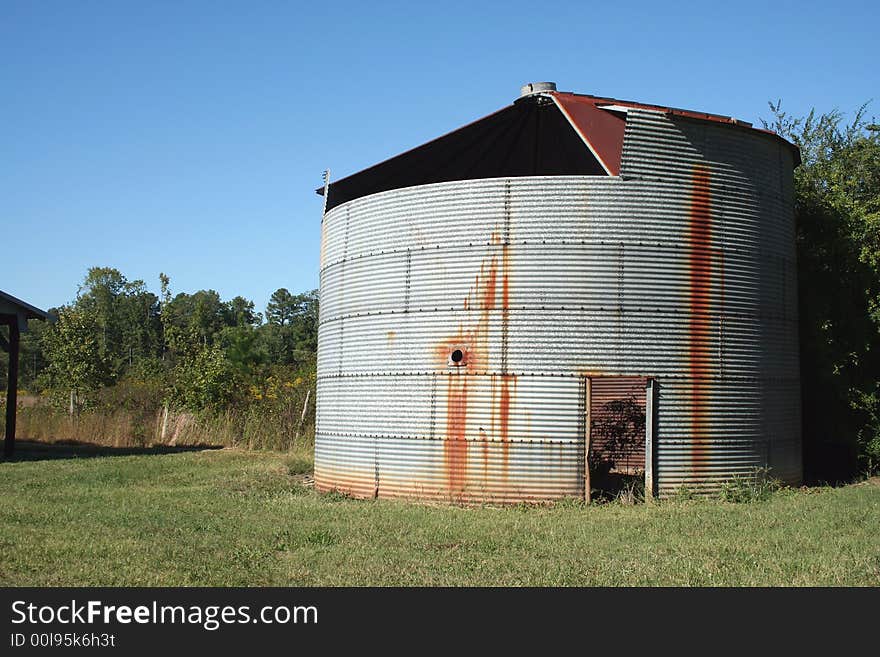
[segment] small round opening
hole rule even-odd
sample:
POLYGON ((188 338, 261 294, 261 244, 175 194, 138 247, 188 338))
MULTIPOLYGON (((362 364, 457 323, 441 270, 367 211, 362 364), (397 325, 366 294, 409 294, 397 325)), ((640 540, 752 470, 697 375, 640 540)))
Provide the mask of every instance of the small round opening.
POLYGON ((462 350, 456 348, 451 354, 451 360, 455 363, 460 363, 463 359, 464 355, 462 350))

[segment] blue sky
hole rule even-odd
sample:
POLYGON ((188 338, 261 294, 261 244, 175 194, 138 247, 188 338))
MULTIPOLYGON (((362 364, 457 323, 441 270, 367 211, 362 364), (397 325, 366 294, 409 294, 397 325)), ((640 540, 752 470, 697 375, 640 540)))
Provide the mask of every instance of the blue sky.
POLYGON ((880 115, 876 2, 774 2, 700 3, 616 2, 390 3, 9 1, 0 5, 0 235, 4 264, 0 288, 44 308, 70 302, 89 266, 113 266, 157 292, 159 271, 171 275, 173 292, 215 288, 224 299, 243 294, 263 310, 271 292, 281 286, 297 292, 317 287, 321 201, 314 193, 327 166, 337 179, 510 104, 525 81, 553 80, 564 90, 728 114, 757 124, 769 115, 766 101, 779 98, 792 114, 837 108, 848 113, 874 97, 869 113, 880 115))

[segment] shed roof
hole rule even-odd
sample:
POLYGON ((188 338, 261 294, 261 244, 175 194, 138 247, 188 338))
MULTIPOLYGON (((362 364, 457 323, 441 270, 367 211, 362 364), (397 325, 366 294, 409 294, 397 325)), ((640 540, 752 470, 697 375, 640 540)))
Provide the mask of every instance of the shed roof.
MULTIPOLYGON (((415 148, 329 184, 327 210, 353 199, 379 192, 417 185, 457 180, 538 175, 620 175, 622 150, 627 112, 634 109, 650 110, 684 118, 721 123, 761 132, 780 140, 794 150, 796 167, 801 161, 797 147, 768 130, 754 128, 750 123, 726 116, 604 97, 554 91, 542 91, 519 98, 511 105, 415 148)), ((324 187, 315 190, 320 194, 324 194, 324 187)))
POLYGON ((54 316, 47 312, 39 309, 7 293, 0 290, 0 315, 18 316, 26 319, 54 320, 54 316))

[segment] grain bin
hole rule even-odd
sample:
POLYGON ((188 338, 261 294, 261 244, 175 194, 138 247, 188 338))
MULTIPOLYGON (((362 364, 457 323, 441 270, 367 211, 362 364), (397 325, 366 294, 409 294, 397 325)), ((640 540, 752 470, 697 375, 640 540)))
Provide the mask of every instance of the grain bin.
POLYGON ((471 502, 543 501, 643 481, 649 494, 669 495, 679 488, 710 492, 731 478, 764 468, 791 485, 801 481, 800 403, 793 209, 793 168, 800 162, 797 149, 776 135, 728 117, 558 91, 552 83, 527 84, 513 105, 417 148, 327 186, 322 226, 315 480, 319 490, 337 490, 358 497, 406 497, 471 502))

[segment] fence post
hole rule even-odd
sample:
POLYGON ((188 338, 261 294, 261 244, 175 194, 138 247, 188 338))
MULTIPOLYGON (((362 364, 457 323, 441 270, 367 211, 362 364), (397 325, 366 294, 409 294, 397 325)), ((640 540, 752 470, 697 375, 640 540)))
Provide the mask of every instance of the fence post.
POLYGON ((310 397, 311 390, 309 388, 303 405, 299 426, 296 433, 295 437, 297 440, 300 436, 304 422, 310 397))
POLYGON ((165 402, 163 409, 163 416, 161 425, 160 438, 160 443, 164 444, 166 438, 167 424, 169 412, 168 404, 165 402))
POLYGON ((585 386, 585 410, 584 463, 584 500, 588 505, 591 501, 591 483, 589 457, 590 451, 591 427, 591 411, 592 381, 590 377, 586 377, 585 386))
POLYGON ((646 382, 646 396, 645 447, 645 500, 650 501, 654 499, 654 433, 655 411, 655 380, 650 378, 646 382))

